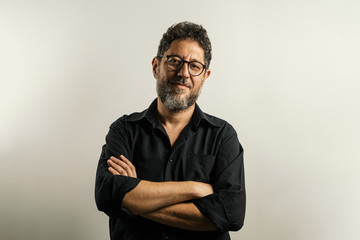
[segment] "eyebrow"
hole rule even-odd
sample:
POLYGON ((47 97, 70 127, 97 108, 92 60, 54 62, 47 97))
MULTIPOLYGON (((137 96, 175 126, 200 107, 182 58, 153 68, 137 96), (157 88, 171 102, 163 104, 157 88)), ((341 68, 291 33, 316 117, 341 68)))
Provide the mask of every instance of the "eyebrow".
MULTIPOLYGON (((166 55, 172 56, 176 56, 181 58, 184 59, 184 57, 177 54, 168 54, 166 55)), ((194 61, 202 63, 202 61, 196 58, 194 58, 189 60, 191 61, 189 62, 194 61)), ((204 60, 203 62, 205 62, 204 60)))

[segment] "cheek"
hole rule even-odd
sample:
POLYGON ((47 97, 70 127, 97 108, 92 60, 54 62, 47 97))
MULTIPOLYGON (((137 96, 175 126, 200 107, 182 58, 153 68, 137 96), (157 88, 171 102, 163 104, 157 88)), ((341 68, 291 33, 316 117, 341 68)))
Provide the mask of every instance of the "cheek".
POLYGON ((163 80, 165 76, 164 77, 164 73, 163 68, 162 70, 160 66, 155 73, 157 81, 158 80, 163 80))
POLYGON ((160 76, 159 70, 157 68, 157 71, 155 73, 156 79, 158 80, 160 76))
POLYGON ((201 88, 204 82, 204 79, 200 79, 202 80, 196 80, 192 83, 194 83, 194 88, 198 89, 201 88))

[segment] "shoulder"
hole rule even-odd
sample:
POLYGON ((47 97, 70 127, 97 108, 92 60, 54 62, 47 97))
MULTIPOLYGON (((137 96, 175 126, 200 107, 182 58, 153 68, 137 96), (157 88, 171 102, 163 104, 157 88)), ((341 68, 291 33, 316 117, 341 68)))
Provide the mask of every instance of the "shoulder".
POLYGON ((154 123, 155 119, 156 119, 155 114, 157 104, 156 99, 150 104, 150 106, 149 107, 141 112, 134 112, 130 114, 126 114, 116 120, 111 126, 115 126, 120 125, 118 126, 127 125, 134 125, 141 124, 145 122, 147 122, 154 123), (147 120, 149 121, 144 121, 147 120))
POLYGON ((230 141, 238 143, 240 143, 239 141, 237 132, 233 126, 227 121, 223 119, 213 115, 208 114, 203 112, 203 122, 207 122, 209 124, 205 124, 209 127, 212 128, 214 132, 216 132, 217 137, 220 141, 221 142, 226 142, 230 141))
POLYGON ((235 129, 232 126, 232 125, 225 120, 216 116, 210 114, 202 111, 200 107, 196 104, 195 108, 195 112, 194 114, 195 118, 194 118, 197 123, 199 120, 204 124, 201 125, 206 126, 211 128, 218 129, 215 131, 225 132, 229 132, 236 133, 235 129), (206 124, 203 123, 208 123, 206 124))
POLYGON ((113 128, 121 128, 132 123, 137 123, 146 118, 146 114, 147 110, 145 110, 141 112, 136 112, 129 114, 125 114, 112 123, 110 127, 113 128))
POLYGON ((207 113, 203 113, 203 119, 210 124, 215 127, 219 128, 225 133, 232 134, 236 134, 236 132, 232 125, 230 123, 223 119, 207 113))
POLYGON ((224 152, 237 150, 241 152, 243 149, 241 144, 238 138, 238 135, 234 127, 227 121, 221 118, 205 113, 203 113, 203 123, 199 129, 199 131, 205 131, 206 135, 211 137, 214 144, 219 147, 219 150, 224 152))

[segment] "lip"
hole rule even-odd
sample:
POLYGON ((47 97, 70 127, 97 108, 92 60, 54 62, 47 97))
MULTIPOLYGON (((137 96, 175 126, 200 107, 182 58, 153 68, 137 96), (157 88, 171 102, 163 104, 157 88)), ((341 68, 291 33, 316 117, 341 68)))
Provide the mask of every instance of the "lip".
POLYGON ((187 85, 179 83, 170 83, 180 89, 185 89, 189 88, 187 85))
POLYGON ((188 86, 181 84, 175 84, 176 87, 182 89, 187 89, 188 87, 188 86))

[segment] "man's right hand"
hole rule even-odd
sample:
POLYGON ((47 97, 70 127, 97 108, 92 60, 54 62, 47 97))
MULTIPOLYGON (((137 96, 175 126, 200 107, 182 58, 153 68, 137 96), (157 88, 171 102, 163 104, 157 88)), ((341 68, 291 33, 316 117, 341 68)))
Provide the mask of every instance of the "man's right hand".
POLYGON ((213 193, 212 187, 210 184, 192 181, 166 182, 154 182, 143 180, 141 180, 137 186, 126 194, 123 200, 123 206, 127 208, 129 211, 135 215, 140 215, 154 211, 158 209, 166 207, 175 204, 184 202, 189 201, 203 197, 213 193))
POLYGON ((195 199, 198 198, 204 197, 206 196, 214 193, 212 185, 211 185, 207 183, 199 182, 192 182, 192 183, 195 188, 195 199))

